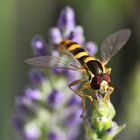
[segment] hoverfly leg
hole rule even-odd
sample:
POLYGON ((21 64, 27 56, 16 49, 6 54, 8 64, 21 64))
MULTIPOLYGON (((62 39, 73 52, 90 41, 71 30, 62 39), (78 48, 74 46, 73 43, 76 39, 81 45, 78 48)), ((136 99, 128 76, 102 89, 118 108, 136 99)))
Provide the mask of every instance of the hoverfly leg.
POLYGON ((111 68, 105 68, 105 73, 106 73, 110 74, 112 70, 111 68))
POLYGON ((77 85, 78 84, 79 84, 85 81, 86 80, 80 79, 75 81, 74 81, 68 85, 71 90, 75 93, 81 98, 82 98, 82 110, 83 110, 80 116, 81 117, 83 118, 84 117, 85 107, 86 109, 85 102, 85 98, 87 98, 91 101, 92 101, 92 97, 88 95, 83 94, 80 92, 84 89, 82 87, 78 90, 73 89, 72 87, 77 85), (82 89, 82 90, 81 91, 81 89, 82 89))
MULTIPOLYGON (((81 92, 85 89, 88 89, 92 94, 93 90, 91 88, 90 83, 88 82, 86 83, 85 83, 79 88, 79 92, 80 90, 81 92)), ((84 96, 88 98, 91 102, 92 104, 93 100, 93 97, 89 95, 84 94, 84 96)))
POLYGON ((83 73, 85 73, 83 74, 87 73, 86 69, 84 67, 80 67, 78 70, 83 73))
POLYGON ((84 81, 83 79, 79 79, 79 80, 74 81, 68 85, 71 90, 75 93, 81 98, 82 98, 82 114, 79 116, 82 117, 84 116, 85 106, 85 99, 83 95, 78 91, 72 88, 74 86, 75 86, 80 83, 84 81))
POLYGON ((108 90, 104 98, 106 102, 107 101, 110 99, 110 95, 111 95, 114 89, 111 85, 110 87, 109 85, 108 90))

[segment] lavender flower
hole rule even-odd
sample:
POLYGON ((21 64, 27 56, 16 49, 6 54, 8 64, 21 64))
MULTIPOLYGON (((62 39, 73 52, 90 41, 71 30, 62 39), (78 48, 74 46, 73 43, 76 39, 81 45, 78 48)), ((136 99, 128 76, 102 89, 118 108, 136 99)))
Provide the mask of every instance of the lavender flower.
MULTIPOLYGON (((23 92, 21 96, 17 97, 16 102, 16 110, 14 116, 14 122, 18 132, 25 140, 38 140, 42 139, 55 140, 76 140, 77 137, 80 131, 80 126, 82 122, 80 115, 82 111, 81 108, 81 99, 69 90, 66 83, 79 78, 80 76, 71 71, 54 69, 51 76, 50 73, 51 71, 44 73, 34 69, 29 71, 29 77, 31 81, 31 87, 26 88, 24 92, 23 92)), ((69 7, 67 7, 62 10, 58 22, 58 26, 51 29, 49 33, 50 35, 51 44, 46 44, 41 36, 37 36, 33 38, 32 42, 33 56, 40 56, 50 54, 57 56, 61 56, 53 44, 58 44, 64 39, 71 39, 80 43, 80 44, 85 43, 84 41, 85 39, 83 33, 83 27, 75 25, 75 17, 73 9, 69 7)))

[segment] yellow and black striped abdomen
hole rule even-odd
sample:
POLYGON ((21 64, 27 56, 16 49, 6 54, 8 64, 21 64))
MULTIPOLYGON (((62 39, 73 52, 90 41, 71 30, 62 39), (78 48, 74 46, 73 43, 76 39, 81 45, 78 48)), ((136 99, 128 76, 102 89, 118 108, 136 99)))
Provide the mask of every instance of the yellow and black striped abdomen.
POLYGON ((84 49, 78 44, 77 43, 70 40, 64 40, 61 44, 61 45, 66 47, 64 48, 71 53, 74 57, 76 59, 82 64, 80 65, 86 66, 94 75, 97 74, 103 73, 103 69, 101 64, 100 62, 96 60, 96 58, 89 56, 88 52, 84 49))
POLYGON ((61 43, 61 44, 65 46, 65 49, 71 53, 74 57, 76 59, 83 65, 85 63, 84 60, 85 58, 89 57, 88 53, 82 48, 81 47, 80 45, 75 42, 74 42, 70 40, 66 40, 61 43))

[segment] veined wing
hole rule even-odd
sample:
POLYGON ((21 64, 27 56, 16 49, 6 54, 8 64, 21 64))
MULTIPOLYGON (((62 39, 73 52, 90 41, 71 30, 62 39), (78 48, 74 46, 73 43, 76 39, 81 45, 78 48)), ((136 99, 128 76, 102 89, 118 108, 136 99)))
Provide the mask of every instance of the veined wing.
POLYGON ((104 64, 107 64, 114 55, 123 47, 128 40, 131 34, 131 30, 129 29, 125 29, 121 30, 110 35, 103 41, 103 43, 101 47, 101 52, 102 60, 104 64))
POLYGON ((25 59, 25 63, 26 63, 33 66, 43 68, 57 68, 68 69, 75 70, 76 71, 81 69, 81 67, 80 63, 79 63, 75 61, 75 64, 74 64, 71 62, 70 61, 67 56, 59 57, 49 55, 47 56, 43 56, 30 58, 26 60, 25 59))

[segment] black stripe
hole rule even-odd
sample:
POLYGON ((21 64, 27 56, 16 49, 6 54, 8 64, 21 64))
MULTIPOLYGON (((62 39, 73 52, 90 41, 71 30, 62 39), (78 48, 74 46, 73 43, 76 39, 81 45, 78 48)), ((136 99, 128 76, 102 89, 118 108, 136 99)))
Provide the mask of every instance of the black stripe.
POLYGON ((70 46, 71 46, 75 44, 79 45, 75 42, 70 42, 63 45, 67 46, 66 47, 67 50, 70 46))
POLYGON ((74 55, 75 55, 81 52, 85 52, 86 51, 82 48, 76 48, 70 52, 74 55))
POLYGON ((90 56, 88 55, 84 56, 83 56, 79 58, 78 59, 78 60, 82 65, 85 64, 84 59, 90 56))

